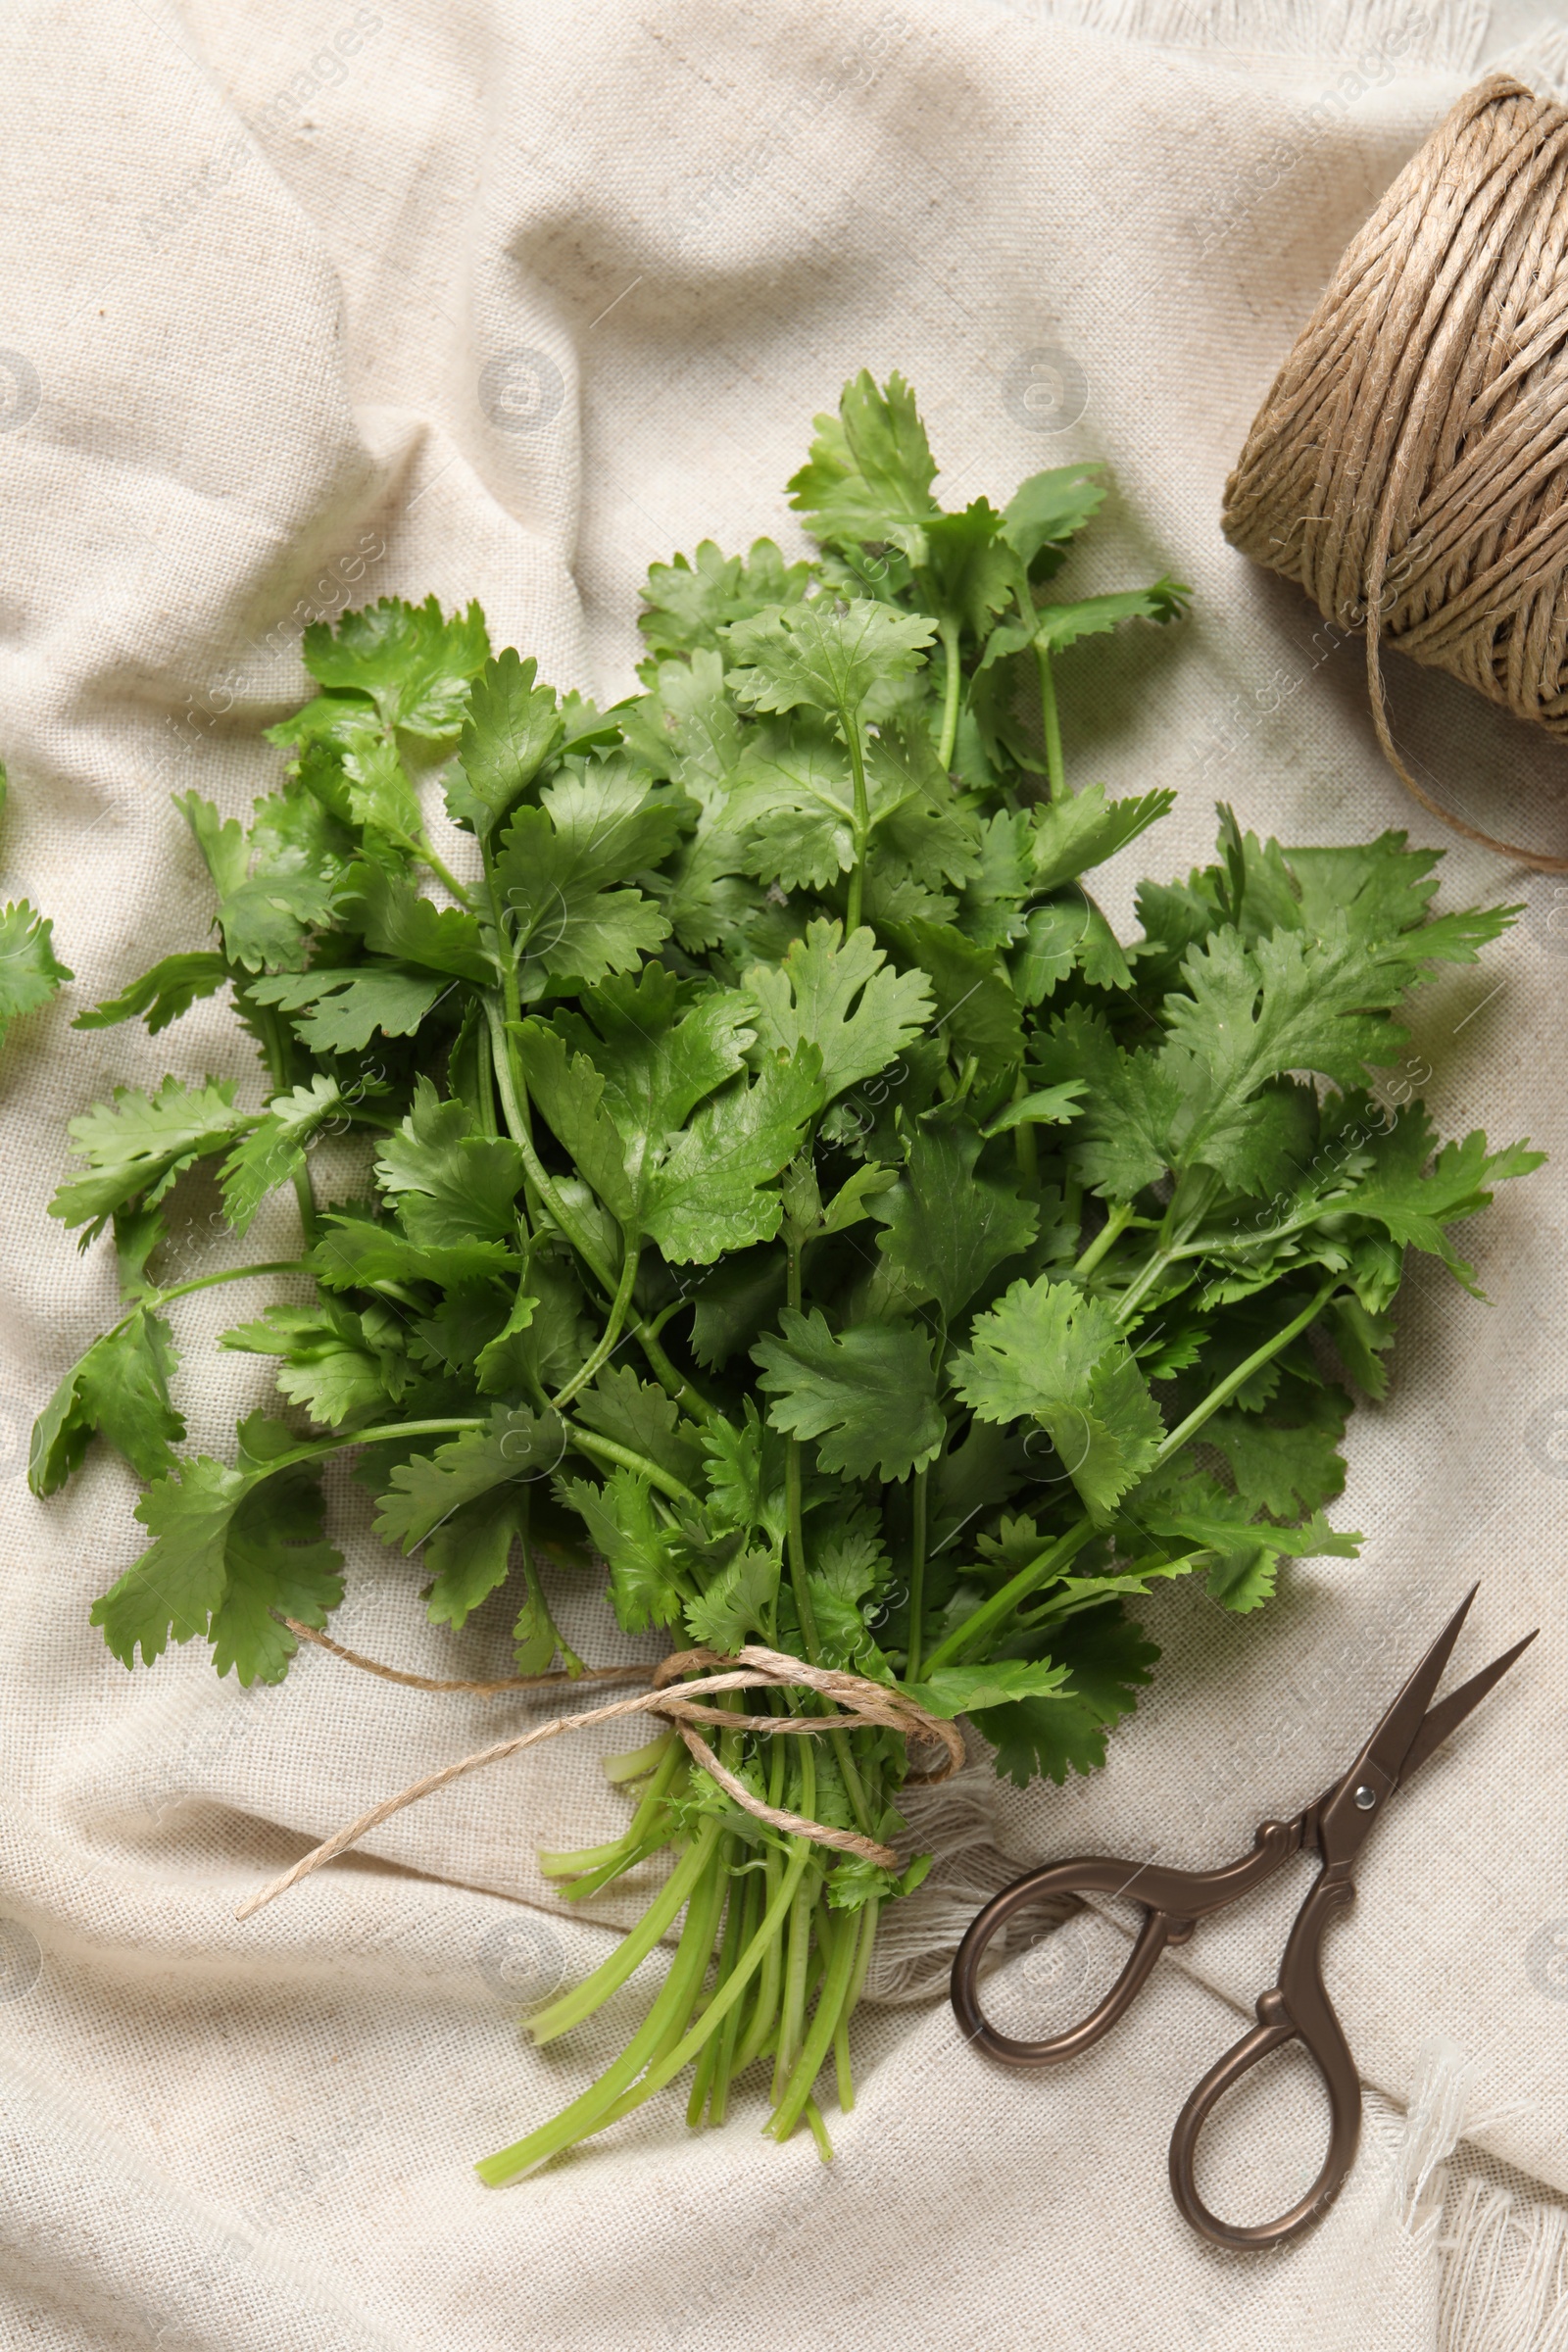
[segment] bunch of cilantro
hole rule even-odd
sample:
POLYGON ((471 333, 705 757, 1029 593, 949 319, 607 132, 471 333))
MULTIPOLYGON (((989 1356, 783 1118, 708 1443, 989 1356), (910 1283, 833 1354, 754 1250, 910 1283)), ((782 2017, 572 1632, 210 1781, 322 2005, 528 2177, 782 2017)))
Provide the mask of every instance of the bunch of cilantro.
MULTIPOLYGON (((323 1525, 321 1461, 353 1447, 386 1544, 420 1555, 429 1618, 458 1627, 506 1584, 518 1673, 580 1668, 555 1625, 539 1556, 607 1583, 621 1627, 731 1653, 749 1640, 902 1686, 939 1715, 969 1714, 1015 1781, 1092 1769, 1156 1658, 1132 1606, 1153 1581, 1197 1574, 1226 1609, 1257 1609, 1288 1558, 1355 1548, 1323 1515, 1344 1483, 1345 1380, 1380 1396, 1406 1245, 1474 1282, 1446 1232, 1540 1156, 1476 1135, 1439 1147, 1420 1104, 1391 1113, 1368 1085, 1405 1047, 1396 1008, 1437 962, 1470 962, 1517 909, 1429 915, 1436 858, 1388 833, 1367 848, 1282 850, 1223 821, 1216 863, 1138 894, 1142 938, 1123 948, 1082 879, 1164 814, 1173 796, 1067 789, 1054 665, 1098 632, 1180 615, 1180 583, 1054 602, 1051 582, 1103 495, 1089 466, 1038 473, 1007 504, 944 512, 910 391, 859 376, 790 485, 817 554, 699 552, 650 572, 641 694, 603 712, 489 644, 482 615, 385 599, 304 637, 317 696, 270 733, 288 769, 246 825, 182 797, 218 897, 213 942, 167 959, 76 1024, 164 1026, 220 990, 257 1046, 263 1078, 119 1091, 71 1125, 77 1160, 51 1213, 119 1250, 125 1312, 66 1376, 35 1428, 32 1486, 54 1492, 99 1434, 142 1475, 148 1547, 92 1610, 125 1664, 200 1635, 242 1682, 282 1677, 295 1644, 282 1617, 321 1627, 342 1593, 342 1560, 323 1525), (271 1263, 159 1283, 171 1189, 205 1164, 237 1235, 278 1187, 297 1195, 309 1304, 271 1304, 221 1343, 276 1358, 284 1410, 241 1422, 232 1460, 182 1454, 172 1305, 186 1292, 273 1270, 271 1263), (364 1180, 352 1199, 317 1199, 312 1145, 326 1130, 363 1138, 364 1180), (429 840, 434 768, 463 851, 429 840)), ((691 2120, 721 2119, 735 2080, 770 2060, 771 2132, 825 2131, 814 2094, 825 2066, 850 2104, 848 2033, 882 1905, 919 1881, 759 1823, 663 1734, 611 1769, 638 1797, 622 1837, 544 1863, 578 1897, 673 1845, 677 1859, 642 1923, 604 1966, 530 2022, 544 2041, 598 2008, 685 1911, 664 1984, 624 2052, 567 2111, 479 2168, 499 2181, 612 2122, 692 2064, 691 2120)), ((721 1760, 769 1805, 885 1841, 901 1831, 902 1741, 870 1727, 794 1740, 721 1732, 721 1760)))

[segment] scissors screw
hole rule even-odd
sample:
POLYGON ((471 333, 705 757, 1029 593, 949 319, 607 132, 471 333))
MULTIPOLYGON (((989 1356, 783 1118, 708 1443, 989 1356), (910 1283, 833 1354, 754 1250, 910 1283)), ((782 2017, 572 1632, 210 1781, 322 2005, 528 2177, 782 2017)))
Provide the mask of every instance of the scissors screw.
POLYGON ((1353 1802, 1357 1808, 1364 1811, 1372 1809, 1376 1802, 1376 1791, 1369 1786, 1361 1783, 1353 1791, 1353 1802))

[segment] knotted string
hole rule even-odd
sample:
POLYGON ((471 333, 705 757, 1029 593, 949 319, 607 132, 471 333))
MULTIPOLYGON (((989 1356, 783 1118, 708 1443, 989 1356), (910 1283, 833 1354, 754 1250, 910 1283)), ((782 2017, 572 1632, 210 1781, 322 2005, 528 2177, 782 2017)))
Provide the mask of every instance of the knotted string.
POLYGON ((1561 740, 1568 739, 1568 111, 1498 74, 1467 92, 1401 172, 1350 246, 1262 406, 1225 493, 1223 530, 1234 546, 1302 587, 1333 625, 1365 632, 1368 684, 1377 736, 1389 762, 1417 801, 1462 836, 1543 872, 1568 872, 1568 859, 1502 841, 1449 812, 1418 784, 1393 744, 1380 662, 1381 643, 1446 671, 1561 740))
MULTIPOLYGON (((812 1717, 737 1714, 705 1702, 717 1694, 736 1690, 804 1688, 813 1690, 857 1719, 946 1749, 938 1770, 921 1777, 935 1784, 964 1762, 963 1741, 955 1724, 936 1717, 894 1688, 846 1671, 820 1668, 765 1647, 748 1644, 732 1659, 703 1647, 671 1654, 657 1665, 594 1670, 598 1680, 651 1677, 652 1690, 547 1723, 491 1745, 424 1776, 333 1835, 237 1908, 235 1918, 243 1921, 410 1804, 474 1770, 518 1753, 524 1748, 595 1724, 641 1713, 670 1721, 698 1764, 748 1813, 785 1834, 797 1835, 891 1869, 899 1865, 895 1849, 857 1832, 815 1822, 758 1798, 716 1756, 698 1725, 788 1735, 816 1735, 846 1729, 845 1714, 812 1717), (705 1679, 682 1690, 667 1687, 678 1677, 698 1673, 705 1679)), ((416 1688, 493 1692, 587 1679, 552 1675, 495 1683, 442 1683, 409 1675, 361 1656, 294 1619, 283 1618, 291 1631, 370 1673, 416 1688)))

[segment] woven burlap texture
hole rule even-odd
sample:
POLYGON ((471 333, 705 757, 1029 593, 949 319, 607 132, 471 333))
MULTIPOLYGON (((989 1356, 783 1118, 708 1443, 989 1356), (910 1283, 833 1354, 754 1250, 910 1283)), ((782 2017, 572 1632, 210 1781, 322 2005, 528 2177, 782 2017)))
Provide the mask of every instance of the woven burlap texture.
MULTIPOLYGON (((1108 523, 1070 577, 1089 590, 1168 567, 1197 588, 1194 619, 1061 662, 1064 725, 1075 781, 1179 788, 1178 811, 1112 872, 1107 904, 1130 931, 1135 869, 1174 875, 1210 847, 1216 798, 1288 840, 1352 840, 1413 817, 1372 736, 1357 647, 1325 641, 1310 606, 1224 546, 1220 493, 1258 402, 1356 224, 1483 61, 1483 13, 1469 7, 1064 9, 1056 20, 983 5, 387 0, 381 6, 17 0, 0 27, 1 750, 12 772, 0 886, 50 909, 74 985, 10 1038, 0 1069, 0 1507, 8 1600, 0 1727, 0 2341, 64 2351, 606 2352, 607 2347, 1234 2346, 1424 2352, 1539 2336, 1552 2302, 1568 2167, 1567 1367, 1562 1268, 1568 1135, 1560 1054, 1568 898, 1460 843, 1448 849, 1445 898, 1529 901, 1501 947, 1422 992, 1413 1028, 1444 1128, 1531 1135, 1556 1156, 1472 1229, 1486 1302, 1414 1266, 1392 1397, 1356 1413, 1341 1524, 1368 1531, 1362 1560, 1304 1563, 1255 1622, 1175 1589, 1149 1602, 1160 1678, 1095 1781, 1018 1794, 978 1764, 932 1803, 960 1848, 894 1931, 855 2037, 860 2094, 833 2165, 759 2140, 760 2103, 693 2139, 673 2090, 544 2176, 487 2193, 468 2168, 580 2088, 647 1998, 642 1978, 596 2025, 540 2053, 522 2044, 518 2006, 592 1966, 635 1909, 624 1892, 583 1920, 551 1896, 532 1852, 609 1835, 625 1809, 596 1768, 614 1727, 528 1753, 432 1797, 244 1926, 242 1896, 379 1797, 554 1705, 399 1690, 311 1650, 277 1689, 219 1683, 199 1642, 128 1675, 86 1623, 89 1604, 139 1548, 129 1473, 101 1457, 47 1506, 24 1487, 26 1428, 64 1367, 114 1312, 113 1266, 45 1217, 71 1118, 117 1082, 256 1072, 224 1010, 205 1005, 169 1033, 71 1031, 71 1014, 206 931, 210 892, 170 793, 194 787, 237 814, 280 773, 258 730, 304 696, 303 622, 382 592, 466 601, 562 686, 628 690, 639 579, 677 547, 799 536, 780 488, 850 372, 902 368, 919 390, 951 505, 1072 459, 1110 460, 1108 523), (1190 2235, 1167 2194, 1164 2145, 1181 2100, 1272 1980, 1290 1893, 1206 1928, 1105 2044, 1046 2078, 1000 2074, 962 2048, 939 1985, 957 1921, 1013 1864, 1082 1850, 1218 1861, 1316 1790, 1465 1585, 1483 1579, 1461 1669, 1539 1622, 1538 1646, 1374 1839, 1328 1968, 1369 2092, 1362 2162, 1325 2227, 1275 2258, 1227 2257, 1190 2235), (1468 2117, 1458 2176, 1432 2168, 1468 2117)), ((1516 838, 1568 842, 1561 753, 1447 681, 1390 665, 1395 729, 1457 807, 1516 838)), ((351 1563, 340 1640, 429 1676, 505 1673, 505 1619, 488 1609, 459 1638, 423 1624, 418 1569, 374 1544, 361 1489, 332 1490, 351 1563)), ((1240 2219, 1277 2210, 1316 2161, 1315 2109, 1284 2069, 1218 2127, 1205 2187, 1240 2219)), ((222 1453, 269 1375, 213 1342, 287 1281, 177 1306, 192 1445, 222 1453)), ((1065 1999, 1126 1948, 1123 1926, 1089 1914, 998 1983, 1065 1999)), ((565 1632, 596 1662, 631 1654, 585 1583, 559 1583, 565 1632)), ((175 1236, 191 1270, 223 1262, 204 1195, 175 1236)), ((275 1201, 249 1237, 259 1258, 289 1252, 291 1203, 275 1201)))

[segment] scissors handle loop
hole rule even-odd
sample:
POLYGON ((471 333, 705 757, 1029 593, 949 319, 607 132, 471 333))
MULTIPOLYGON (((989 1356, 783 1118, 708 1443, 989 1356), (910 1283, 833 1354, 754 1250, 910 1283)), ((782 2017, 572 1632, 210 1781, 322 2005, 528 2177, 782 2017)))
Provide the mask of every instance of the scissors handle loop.
POLYGON ((1301 1842, 1302 1816, 1289 1823, 1267 1821, 1258 1830, 1253 1851, 1228 1867, 1206 1872, 1191 1872, 1104 1857, 1080 1857, 1029 1873, 992 1898, 971 1922, 955 1957, 950 1996, 960 2028, 969 2040, 1003 2063, 1023 2067, 1043 2066, 1070 2058, 1097 2041, 1127 2011, 1166 1945, 1183 1943, 1198 1919, 1226 1905, 1270 1875, 1301 1842), (1044 1896, 1096 1893, 1126 1897, 1143 1904, 1147 1915, 1124 1969, 1106 1996, 1091 2014, 1064 2032, 1033 2041, 1002 2034, 983 2015, 977 1989, 979 1964, 991 1940, 1023 1906, 1044 1896))
POLYGON ((1362 2111, 1361 2088, 1355 2066, 1322 1983, 1319 1958, 1323 1934, 1331 1918, 1354 1897, 1347 1866, 1332 1866, 1321 1873, 1297 1917, 1282 1964, 1280 1982, 1256 2001, 1258 2024, 1222 2057, 1191 2094, 1179 2117, 1170 2142, 1169 2175, 1175 2201, 1190 2224, 1211 2241, 1236 2248, 1255 2249, 1284 2243, 1311 2226, 1335 2198, 1353 2165, 1358 2145, 1362 2111), (1319 2071, 1328 2093, 1331 2119, 1328 2152, 1315 2181, 1298 2202, 1273 2221, 1254 2225, 1230 2224, 1215 2216, 1200 2199, 1194 2180, 1197 2144, 1203 2126, 1220 2098, 1269 2054, 1293 2040, 1299 2041, 1319 2071))

